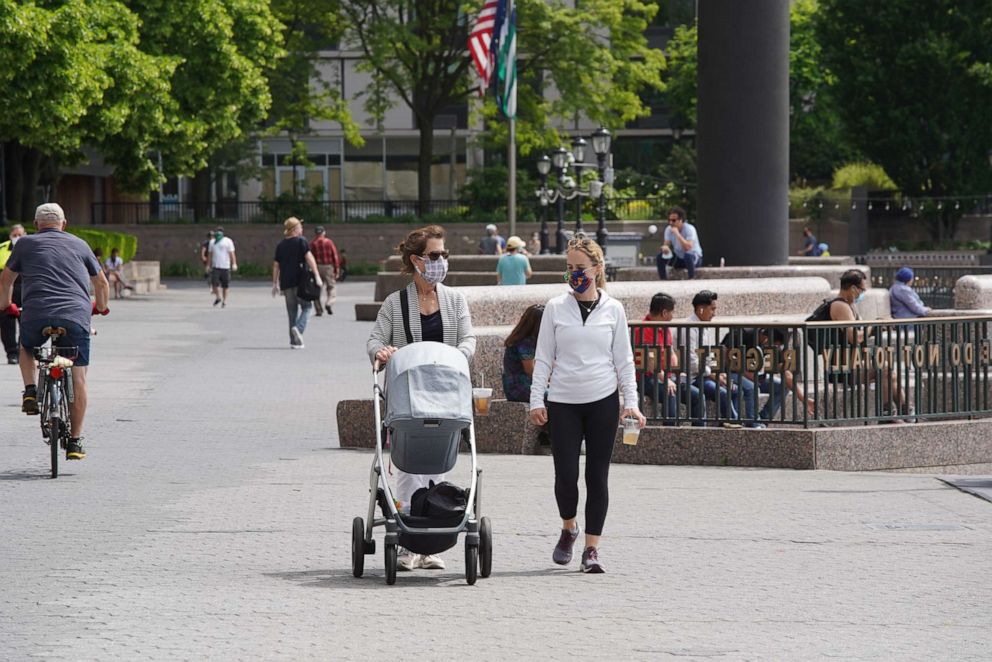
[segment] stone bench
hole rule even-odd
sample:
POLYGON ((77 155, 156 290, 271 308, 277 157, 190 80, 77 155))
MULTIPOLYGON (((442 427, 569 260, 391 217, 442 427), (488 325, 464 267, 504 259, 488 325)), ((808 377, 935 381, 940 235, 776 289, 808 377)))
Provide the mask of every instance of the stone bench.
POLYGON ((124 264, 122 270, 124 280, 134 288, 129 292, 125 290, 125 295, 153 293, 166 287, 160 280, 160 263, 156 261, 132 261, 124 264))
MULTIPOLYGON (((475 416, 476 450, 481 453, 535 454, 538 448, 537 429, 529 423, 527 403, 510 402, 503 399, 493 399, 490 403, 489 416, 475 416)), ((340 447, 345 448, 366 448, 371 449, 375 447, 375 433, 373 403, 371 399, 339 400, 336 412, 340 447)))
MULTIPOLYGON (((851 264, 832 265, 828 264, 805 264, 794 266, 751 266, 717 267, 701 267, 696 270, 696 280, 715 280, 757 278, 773 278, 818 277, 826 279, 832 288, 838 288, 841 275, 852 268, 861 269, 870 279, 870 268, 851 264)), ((630 267, 618 269, 616 281, 652 281, 663 286, 666 281, 659 279, 656 267, 630 267)), ((669 280, 685 280, 688 272, 684 269, 669 269, 669 280)))

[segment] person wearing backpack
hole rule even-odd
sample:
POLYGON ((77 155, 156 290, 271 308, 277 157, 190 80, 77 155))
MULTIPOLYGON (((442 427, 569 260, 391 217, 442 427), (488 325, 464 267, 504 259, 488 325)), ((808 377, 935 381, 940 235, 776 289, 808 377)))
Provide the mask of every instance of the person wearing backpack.
MULTIPOLYGON (((868 288, 868 281, 863 271, 852 269, 841 274, 839 295, 832 300, 825 300, 806 321, 859 322, 861 318, 854 306, 862 301, 868 288)), ((872 326, 863 327, 853 324, 845 329, 841 328, 812 330, 807 341, 820 357, 828 347, 845 353, 852 348, 861 350, 865 345, 867 336, 871 333, 872 326)), ((862 377, 869 384, 877 380, 878 370, 873 369, 853 371, 843 360, 838 370, 828 365, 824 366, 827 382, 843 384, 850 388, 862 377)), ((901 410, 905 410, 905 399, 893 369, 885 370, 881 384, 883 407, 894 404, 901 410)), ((883 410, 879 415, 898 415, 898 411, 883 410)), ((915 414, 910 407, 902 413, 915 414)))

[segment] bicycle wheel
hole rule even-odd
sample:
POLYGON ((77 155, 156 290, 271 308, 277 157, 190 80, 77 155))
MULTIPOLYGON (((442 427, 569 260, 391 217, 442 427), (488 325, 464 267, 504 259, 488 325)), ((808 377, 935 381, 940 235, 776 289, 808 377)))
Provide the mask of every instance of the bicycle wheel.
POLYGON ((59 421, 56 420, 54 426, 50 426, 50 432, 48 442, 50 447, 51 459, 51 478, 54 479, 58 477, 58 468, 60 447, 61 431, 59 421))

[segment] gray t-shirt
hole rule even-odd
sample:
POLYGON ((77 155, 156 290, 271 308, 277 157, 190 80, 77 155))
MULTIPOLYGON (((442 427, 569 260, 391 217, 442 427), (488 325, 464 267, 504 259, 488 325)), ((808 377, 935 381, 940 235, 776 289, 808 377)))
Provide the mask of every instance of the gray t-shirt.
POLYGON ((22 279, 23 322, 58 318, 74 322, 88 330, 91 322, 90 278, 100 273, 100 264, 85 241, 71 234, 55 229, 45 229, 34 234, 22 237, 15 245, 7 265, 11 270, 20 274, 22 279))
POLYGON ((482 238, 479 243, 479 247, 482 254, 489 255, 496 255, 500 246, 499 237, 487 235, 482 238))

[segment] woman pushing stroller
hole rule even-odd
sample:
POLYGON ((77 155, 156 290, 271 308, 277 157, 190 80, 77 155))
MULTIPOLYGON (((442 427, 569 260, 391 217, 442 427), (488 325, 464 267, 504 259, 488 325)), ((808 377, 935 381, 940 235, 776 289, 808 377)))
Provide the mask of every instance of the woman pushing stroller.
MULTIPOLYGON (((389 295, 383 303, 367 344, 367 350, 370 360, 385 364, 397 349, 414 342, 430 341, 442 343, 455 347, 471 360, 475 351, 476 341, 473 331, 468 306, 462 294, 441 284, 447 273, 448 263, 444 229, 437 225, 430 225, 410 232, 397 248, 402 260, 402 272, 413 276, 412 282, 404 288, 389 295)), ((395 469, 395 495, 403 508, 409 508, 411 497, 417 489, 428 486, 431 481, 438 483, 444 480, 444 475, 411 474, 395 469)), ((410 571, 415 568, 442 569, 446 566, 438 555, 419 555, 403 549, 397 559, 397 568, 410 571)))

